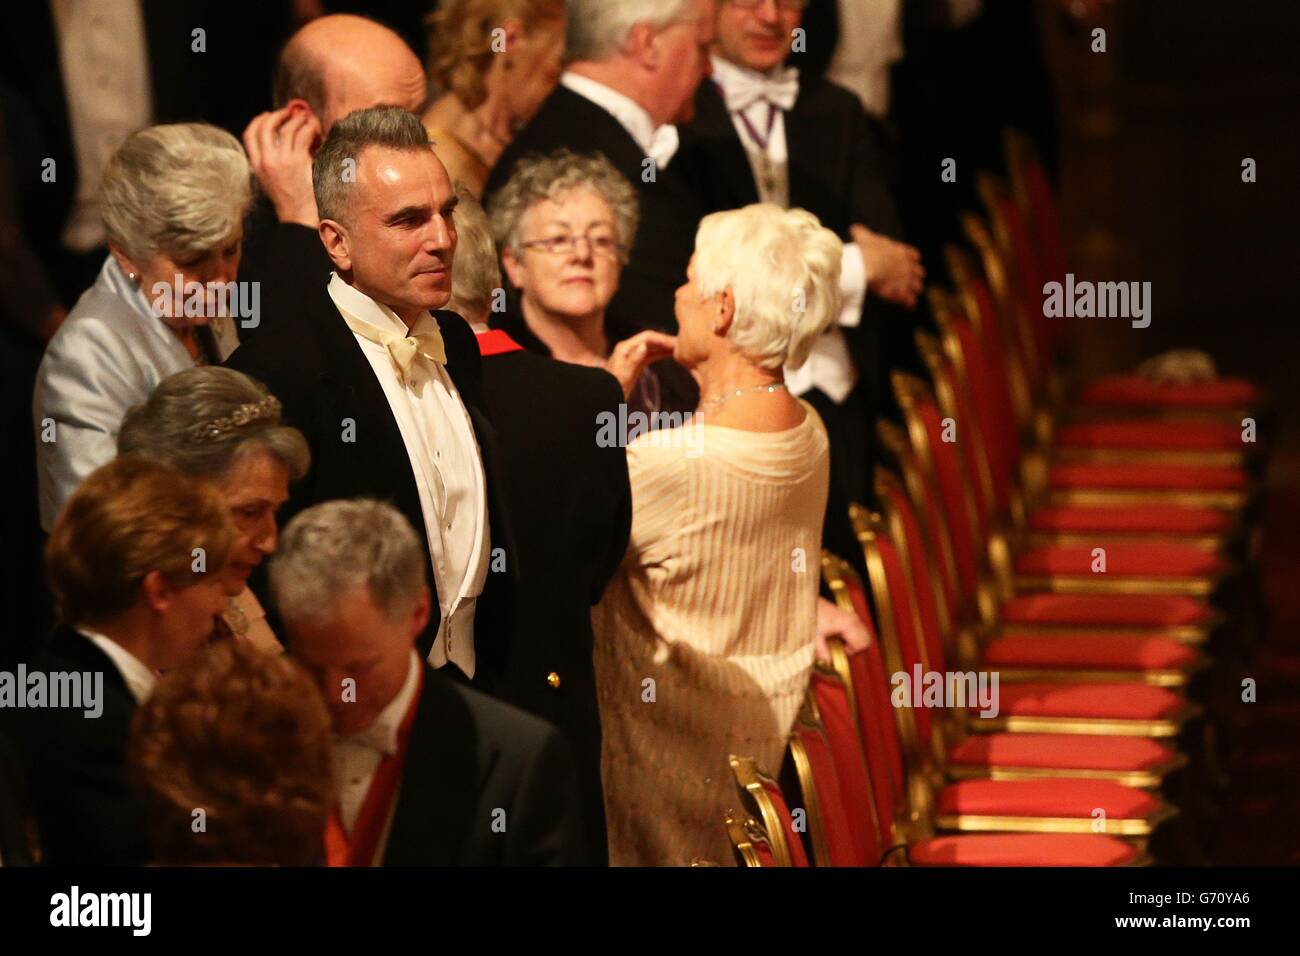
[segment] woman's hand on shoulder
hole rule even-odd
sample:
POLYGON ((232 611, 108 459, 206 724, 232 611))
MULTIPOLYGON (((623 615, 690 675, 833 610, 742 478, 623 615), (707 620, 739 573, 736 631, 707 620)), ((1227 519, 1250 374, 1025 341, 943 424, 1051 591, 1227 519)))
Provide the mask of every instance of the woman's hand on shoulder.
POLYGON ((605 362, 605 368, 619 381, 625 400, 631 396, 644 369, 653 362, 672 357, 676 340, 675 336, 648 329, 616 344, 605 362))

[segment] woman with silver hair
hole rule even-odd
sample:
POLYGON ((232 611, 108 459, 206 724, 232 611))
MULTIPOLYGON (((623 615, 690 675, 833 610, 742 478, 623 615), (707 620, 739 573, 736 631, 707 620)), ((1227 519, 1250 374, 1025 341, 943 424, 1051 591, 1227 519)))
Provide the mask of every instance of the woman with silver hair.
POLYGON ((839 274, 843 244, 810 213, 767 204, 707 216, 700 225, 686 283, 676 294, 676 357, 700 382, 699 417, 684 425, 643 435, 626 449, 635 511, 626 558, 594 614, 597 682, 604 735, 602 756, 611 865, 687 865, 697 856, 723 864, 733 858, 722 820, 735 795, 728 756, 748 756, 775 774, 808 683, 816 645, 819 554, 829 477, 829 446, 824 427, 812 407, 786 390, 782 368, 797 368, 840 309, 839 274))
POLYGON ((220 364, 239 342, 221 299, 228 302, 240 260, 243 221, 253 198, 250 168, 242 148, 231 134, 203 123, 150 126, 130 136, 111 158, 100 186, 99 205, 111 251, 94 285, 83 294, 47 348, 36 381, 34 404, 41 524, 48 531, 63 504, 82 478, 114 456, 117 430, 127 409, 145 400, 153 388, 169 374, 201 364, 220 364))
POLYGON ((509 281, 519 293, 519 315, 504 315, 492 323, 528 350, 566 362, 604 368, 620 381, 630 409, 652 412, 664 406, 659 380, 647 365, 672 356, 673 336, 646 330, 617 343, 605 324, 605 308, 618 289, 620 275, 637 229, 639 215, 636 191, 602 154, 582 155, 561 149, 551 155, 522 158, 508 181, 493 195, 489 211, 493 231, 509 281))
POLYGON ((120 454, 140 454, 159 460, 184 473, 213 481, 229 510, 235 534, 222 576, 229 604, 221 619, 228 634, 269 649, 279 649, 280 643, 267 624, 265 611, 246 584, 251 573, 275 549, 277 542, 276 512, 288 498, 290 483, 302 479, 310 467, 310 453, 305 438, 297 429, 280 424, 280 404, 261 383, 231 368, 205 367, 178 372, 160 383, 145 403, 127 412, 117 440, 120 454))

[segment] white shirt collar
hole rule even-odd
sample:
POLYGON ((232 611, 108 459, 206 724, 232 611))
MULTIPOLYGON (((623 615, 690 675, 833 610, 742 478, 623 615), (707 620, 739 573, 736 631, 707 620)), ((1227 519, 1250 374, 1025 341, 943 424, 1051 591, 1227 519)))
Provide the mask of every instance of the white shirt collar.
POLYGON ((361 321, 377 327, 381 330, 403 336, 420 332, 426 322, 433 323, 434 330, 438 328, 436 321, 428 311, 421 312, 411 330, 393 310, 381 304, 345 281, 336 273, 332 273, 327 292, 338 307, 344 309, 361 321))
POLYGON ((386 754, 396 754, 398 747, 398 734, 415 694, 422 664, 417 652, 412 648, 405 681, 395 697, 383 709, 369 727, 356 733, 340 738, 340 742, 368 747, 386 754))
POLYGON ((627 96, 597 81, 566 70, 560 80, 562 85, 610 113, 637 143, 645 155, 654 155, 657 135, 664 137, 662 132, 671 129, 675 134, 676 128, 668 124, 657 127, 646 109, 627 96))
POLYGON ((142 704, 150 695, 158 680, 157 673, 112 639, 102 634, 78 628, 79 632, 90 640, 108 656, 120 674, 137 704, 142 704))

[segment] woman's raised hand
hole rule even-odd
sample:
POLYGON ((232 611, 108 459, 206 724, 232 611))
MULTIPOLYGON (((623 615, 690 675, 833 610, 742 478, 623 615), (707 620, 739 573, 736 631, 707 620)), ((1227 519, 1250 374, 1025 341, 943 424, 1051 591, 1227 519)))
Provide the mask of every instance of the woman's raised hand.
POLYGON ((605 368, 617 378, 622 388, 625 399, 630 397, 645 367, 653 362, 673 356, 676 340, 675 336, 648 329, 616 344, 605 363, 605 368))

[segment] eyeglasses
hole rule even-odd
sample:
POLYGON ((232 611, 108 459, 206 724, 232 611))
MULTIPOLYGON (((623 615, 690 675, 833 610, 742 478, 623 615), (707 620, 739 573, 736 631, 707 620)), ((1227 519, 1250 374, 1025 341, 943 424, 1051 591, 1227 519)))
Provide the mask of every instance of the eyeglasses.
POLYGON ((537 249, 550 254, 567 256, 574 253, 580 240, 587 241, 592 254, 622 260, 625 254, 625 248, 612 237, 600 236, 556 236, 545 239, 534 240, 521 243, 521 248, 530 249, 537 249))
MULTIPOLYGON (((802 11, 807 7, 809 0, 775 0, 776 6, 782 11, 802 11)), ((744 10, 753 10, 764 4, 767 0, 727 0, 731 6, 744 10)))

